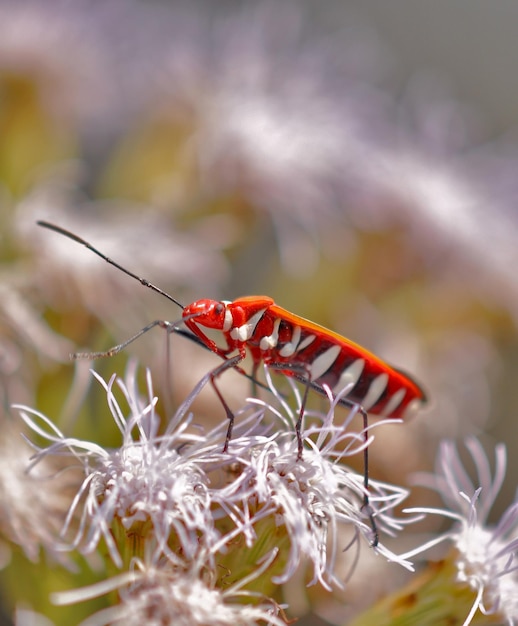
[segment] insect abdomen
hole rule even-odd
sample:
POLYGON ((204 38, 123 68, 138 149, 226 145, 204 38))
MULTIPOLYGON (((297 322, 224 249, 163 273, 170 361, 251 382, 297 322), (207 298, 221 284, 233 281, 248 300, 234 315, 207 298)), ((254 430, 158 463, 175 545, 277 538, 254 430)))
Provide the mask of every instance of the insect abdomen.
POLYGON ((255 361, 262 361, 287 375, 304 380, 309 376, 312 386, 318 388, 325 384, 338 394, 347 384, 352 386, 346 397, 348 401, 356 402, 373 414, 396 418, 401 417, 411 408, 416 408, 425 401, 425 394, 407 375, 389 366, 366 351, 359 350, 352 344, 336 341, 334 334, 330 340, 324 332, 318 333, 275 315, 267 309, 256 326, 248 342, 248 346, 255 361), (277 367, 285 363, 289 368, 277 367))

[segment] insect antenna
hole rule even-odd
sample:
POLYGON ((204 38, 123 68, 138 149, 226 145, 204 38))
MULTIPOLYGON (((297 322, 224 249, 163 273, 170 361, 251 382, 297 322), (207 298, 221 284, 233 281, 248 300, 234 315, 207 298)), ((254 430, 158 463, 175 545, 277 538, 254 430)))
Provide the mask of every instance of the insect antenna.
MULTIPOLYGON (((146 279, 137 275, 121 265, 103 253, 81 237, 61 227, 43 220, 38 220, 37 223, 40 226, 56 232, 84 246, 108 263, 139 282, 144 286, 156 292, 170 300, 183 310, 185 307, 179 301, 163 290, 146 279)), ((152 327, 158 325, 158 321, 149 326, 152 327)), ((133 338, 127 343, 131 343, 134 338, 133 338)), ((140 332, 135 338, 141 334, 140 332)))
MULTIPOLYGON (((116 355, 148 331, 157 326, 166 330, 169 336, 173 332, 188 338, 207 350, 212 351, 201 339, 185 330, 178 328, 178 324, 184 323, 188 319, 195 318, 198 314, 186 316, 175 322, 171 322, 164 320, 155 320, 121 343, 107 350, 98 352, 78 352, 71 354, 71 359, 87 359, 92 360, 116 355)), ((105 261, 132 278, 136 280, 146 287, 167 298, 184 311, 186 307, 169 294, 146 279, 134 273, 109 257, 84 239, 72 232, 55 224, 42 220, 38 220, 37 225, 41 226, 64 236, 84 246, 105 261)), ((226 361, 216 369, 212 376, 212 383, 229 417, 230 423, 225 445, 225 451, 229 443, 233 422, 233 414, 214 383, 214 378, 221 372, 227 369, 235 369, 242 375, 251 380, 254 385, 270 391, 270 389, 255 377, 254 373, 251 375, 244 371, 238 364, 243 357, 233 357, 228 359, 224 357, 226 361)))

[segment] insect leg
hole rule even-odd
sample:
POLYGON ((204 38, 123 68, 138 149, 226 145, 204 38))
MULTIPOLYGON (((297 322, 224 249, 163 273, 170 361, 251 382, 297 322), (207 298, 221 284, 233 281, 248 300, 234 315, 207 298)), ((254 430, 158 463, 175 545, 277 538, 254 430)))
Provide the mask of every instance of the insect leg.
POLYGON ((310 369, 302 364, 278 363, 267 363, 268 368, 280 371, 288 372, 292 372, 294 377, 304 384, 304 392, 297 421, 295 427, 297 442, 297 460, 301 460, 303 455, 303 448, 302 425, 306 403, 308 398, 309 390, 312 386, 311 381, 311 374, 310 369))
MULTIPOLYGON (((208 351, 213 352, 195 335, 187 330, 176 327, 177 322, 172 323, 165 320, 155 320, 140 330, 134 335, 120 344, 112 347, 105 351, 95 352, 77 352, 70 355, 73 360, 83 359, 94 360, 98 358, 104 358, 116 355, 129 345, 153 328, 157 326, 165 329, 168 334, 174 333, 182 336, 192 341, 208 351)), ((233 367, 242 375, 251 380, 253 387, 253 395, 255 395, 258 387, 269 391, 269 387, 256 378, 257 368, 254 367, 252 374, 248 374, 245 370, 235 365, 233 367)))
POLYGON ((298 450, 297 456, 297 460, 302 460, 303 448, 302 425, 304 414, 305 407, 307 402, 310 386, 310 376, 309 372, 306 372, 306 380, 304 384, 304 393, 301 405, 298 419, 295 426, 297 442, 298 450))
MULTIPOLYGON (((268 367, 281 371, 290 371, 304 386, 304 392, 299 415, 296 425, 296 430, 298 449, 297 461, 301 459, 303 450, 302 425, 304 411, 308 396, 309 389, 312 388, 324 396, 324 390, 317 384, 310 379, 310 370, 302 365, 285 363, 269 363, 268 367)), ((372 547, 376 547, 379 542, 379 535, 373 509, 370 504, 369 495, 369 460, 368 445, 365 446, 363 452, 364 475, 363 476, 364 492, 362 509, 369 519, 373 534, 373 538, 371 543, 372 547)), ((362 416, 363 422, 363 430, 364 440, 366 444, 368 440, 368 413, 360 404, 346 398, 342 398, 339 403, 352 409, 356 408, 362 416)))
POLYGON ((362 508, 368 517, 373 533, 372 547, 376 547, 379 542, 379 536, 376 522, 374 516, 374 512, 370 504, 369 495, 369 452, 367 443, 368 439, 368 413, 361 405, 343 397, 340 401, 341 404, 350 408, 356 408, 362 416, 363 422, 363 430, 365 445, 363 452, 363 458, 364 472, 363 481, 364 487, 363 506, 362 508))
MULTIPOLYGON (((166 330, 168 334, 175 333, 183 336, 193 341, 202 347, 212 352, 197 336, 183 329, 177 327, 176 324, 182 322, 169 322, 165 320, 155 320, 144 327, 128 339, 121 343, 105 351, 95 352, 77 352, 70 355, 72 359, 87 359, 92 360, 114 356, 120 352, 136 340, 153 328, 157 326, 166 330)), ((242 375, 251 380, 255 391, 258 386, 269 391, 269 387, 256 379, 256 374, 257 368, 254 368, 254 373, 250 375, 237 365, 246 356, 239 354, 234 357, 227 359, 215 370, 211 376, 211 383, 221 402, 229 419, 229 430, 227 434, 224 451, 227 451, 229 440, 230 442, 234 420, 234 416, 216 385, 214 379, 227 369, 235 368, 242 375)))
POLYGON ((260 386, 264 388, 268 388, 267 387, 266 385, 262 385, 257 379, 257 375, 259 367, 259 362, 254 362, 251 375, 245 374, 251 380, 252 384, 252 396, 257 396, 257 390, 258 386, 260 386))
POLYGON ((92 360, 100 358, 110 357, 116 355, 148 331, 157 326, 165 329, 169 333, 177 331, 175 324, 179 322, 172 323, 164 320, 155 320, 140 330, 134 335, 120 344, 117 345, 105 351, 95 352, 79 352, 71 354, 71 358, 75 360, 78 359, 88 359, 92 360))
MULTIPOLYGON (((252 395, 257 396, 257 389, 260 388, 270 392, 269 387, 257 378, 258 366, 254 365, 251 375, 243 369, 235 364, 234 369, 240 374, 250 380, 252 384, 252 395)), ((189 331, 181 328, 174 328, 173 332, 187 338, 206 350, 212 352, 208 346, 198 337, 189 331)))
POLYGON ((245 357, 245 353, 240 353, 225 361, 212 371, 210 379, 212 386, 218 397, 226 413, 229 423, 225 439, 223 450, 224 453, 228 451, 228 446, 231 440, 235 417, 234 414, 228 405, 217 385, 215 379, 225 371, 228 369, 235 368, 243 359, 245 357))

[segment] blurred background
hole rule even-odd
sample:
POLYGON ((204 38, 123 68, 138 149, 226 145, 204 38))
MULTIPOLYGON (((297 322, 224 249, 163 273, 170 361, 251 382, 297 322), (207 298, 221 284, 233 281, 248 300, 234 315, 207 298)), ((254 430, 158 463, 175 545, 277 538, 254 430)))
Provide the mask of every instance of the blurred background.
MULTIPOLYGON (((475 434, 488 446, 504 440, 510 452, 510 469, 501 507, 514 496, 517 455, 518 298, 517 117, 518 6, 514 0, 418 3, 402 0, 389 2, 137 2, 129 0, 0 1, 0 389, 5 428, 0 476, 1 581, 6 617, 20 603, 50 616, 57 623, 71 623, 64 612, 46 605, 48 592, 64 584, 65 573, 45 551, 54 522, 41 501, 40 526, 26 522, 24 505, 12 502, 16 473, 11 460, 20 428, 9 406, 16 402, 38 407, 68 433, 115 445, 118 438, 101 396, 89 391, 91 362, 68 360, 74 350, 105 350, 156 318, 178 320, 181 310, 115 270, 76 243, 35 226, 37 218, 52 221, 79 234, 113 258, 186 303, 199 298, 232 299, 240 295, 269 294, 284 308, 342 333, 412 374, 429 391, 430 406, 408 424, 379 428, 371 455, 371 476, 406 486, 412 473, 432 469, 438 441, 475 434), (34 576, 34 585, 19 585, 34 576)), ((165 381, 165 337, 156 329, 115 358, 94 362, 102 376, 123 370, 129 354, 154 371, 157 389, 178 403, 218 360, 187 340, 172 338, 172 379, 165 381)), ((335 624, 394 582, 377 563, 378 575, 364 567, 346 595, 330 599, 311 589, 299 605, 299 615, 312 611, 335 624)), ((229 373, 224 392, 237 403, 248 394, 249 384, 229 373)), ((215 413, 209 391, 199 413, 215 413)))

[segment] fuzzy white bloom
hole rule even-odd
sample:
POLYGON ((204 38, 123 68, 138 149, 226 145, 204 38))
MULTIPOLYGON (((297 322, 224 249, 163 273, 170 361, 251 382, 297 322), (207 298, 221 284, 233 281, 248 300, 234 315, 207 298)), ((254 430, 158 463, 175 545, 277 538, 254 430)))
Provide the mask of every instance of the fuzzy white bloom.
POLYGON ((215 626, 265 624, 272 626, 285 626, 286 622, 277 616, 281 609, 274 601, 252 605, 242 604, 238 598, 258 598, 262 600, 261 595, 241 590, 244 585, 262 574, 277 556, 275 551, 245 579, 224 589, 215 588, 210 582, 203 579, 203 574, 194 567, 189 571, 171 571, 147 566, 137 561, 133 563, 133 570, 89 587, 52 595, 56 604, 69 604, 95 597, 117 589, 120 595, 120 603, 96 613, 82 622, 80 626, 98 626, 122 624, 126 626, 139 626, 144 623, 149 625, 202 626, 209 624, 215 626))
POLYGON ((419 481, 436 490, 449 508, 445 509, 421 508, 412 510, 412 512, 439 514, 456 521, 451 530, 406 555, 410 557, 444 541, 450 541, 455 549, 455 562, 457 570, 457 583, 469 586, 477 593, 469 614, 464 621, 464 626, 470 623, 478 610, 487 615, 498 615, 508 624, 518 624, 518 569, 515 561, 518 551, 518 502, 511 503, 496 525, 488 525, 487 518, 504 481, 506 469, 506 451, 503 443, 495 447, 495 467, 493 477, 489 462, 481 445, 475 438, 468 438, 466 446, 473 460, 477 474, 476 486, 470 479, 453 442, 447 440, 441 444, 435 475, 421 476, 419 481))
POLYGON ((4 567, 10 559, 11 551, 5 539, 20 546, 29 560, 37 563, 43 549, 52 560, 73 569, 73 562, 55 546, 67 510, 78 486, 82 482, 79 472, 63 472, 64 466, 58 459, 47 458, 31 472, 27 472, 27 467, 30 463, 32 451, 23 438, 10 416, 2 415, 1 423, 2 435, 0 447, 0 531, 2 538, 0 545, 0 569, 4 567))
MULTIPOLYGON (((137 389, 135 368, 131 368, 125 382, 113 376, 107 385, 98 375, 93 373, 105 389, 111 414, 122 435, 122 446, 113 450, 107 450, 95 443, 64 436, 50 421, 38 412, 23 408, 22 417, 29 426, 52 441, 52 445, 39 453, 33 464, 49 454, 68 452, 79 459, 84 467, 85 479, 70 508, 63 532, 66 533, 76 514, 80 510, 80 523, 71 547, 81 547, 83 553, 93 552, 102 537, 116 566, 122 566, 122 560, 112 534, 112 523, 118 519, 126 530, 137 524, 151 521, 158 553, 166 551, 172 560, 177 560, 173 553, 167 550, 167 541, 173 528, 180 542, 184 557, 191 558, 199 543, 199 535, 210 544, 219 535, 212 525, 211 502, 207 486, 208 478, 196 462, 196 444, 201 438, 186 432, 190 419, 180 422, 177 414, 175 424, 164 437, 158 434, 160 420, 155 410, 157 398, 153 396, 149 372, 147 377, 148 397, 142 398, 137 389), (113 389, 116 380, 130 413, 126 419, 113 389), (35 418, 42 420, 53 432, 44 434, 38 426, 35 418)), ((188 409, 185 405, 180 416, 188 409)))
MULTIPOLYGON (((345 457, 362 453, 369 441, 365 442, 363 432, 357 433, 348 429, 356 411, 350 412, 344 424, 333 426, 334 412, 341 396, 335 397, 329 392, 330 409, 326 415, 313 415, 323 422, 306 428, 305 433, 306 448, 302 459, 298 459, 296 442, 292 436, 281 436, 254 450, 243 464, 241 484, 251 486, 241 492, 245 500, 254 499, 266 510, 270 509, 276 516, 278 525, 284 525, 290 540, 290 552, 284 573, 274 579, 279 583, 284 583, 292 576, 303 558, 312 564, 314 574, 309 584, 320 583, 324 588, 343 587, 344 583, 334 573, 337 553, 345 548, 338 543, 340 525, 351 525, 355 527, 356 537, 348 549, 358 544, 359 537, 363 535, 369 545, 373 539, 373 531, 364 504, 365 489, 363 476, 353 472, 341 462, 345 457)), ((413 520, 400 521, 391 513, 408 495, 407 490, 372 480, 369 483, 370 503, 374 505, 376 525, 385 532, 392 534, 413 520)), ((269 410, 276 413, 279 420, 291 424, 295 423, 300 407, 295 411, 278 396, 286 415, 270 406, 269 410)), ((411 564, 393 553, 381 543, 375 548, 379 554, 411 570, 411 564)), ((266 369, 271 389, 275 389, 266 369)), ((293 426, 285 434, 293 432, 293 426)), ((233 483, 228 489, 236 489, 233 483)))
MULTIPOLYGON (((163 431, 160 427, 149 372, 145 397, 139 393, 134 365, 124 381, 113 376, 107 384, 95 374, 105 390, 110 411, 123 439, 117 449, 106 449, 95 443, 64 436, 42 413, 19 406, 24 423, 52 443, 34 456, 32 469, 48 456, 61 455, 81 462, 85 478, 68 512, 63 531, 68 540, 68 549, 76 548, 86 555, 95 551, 103 540, 113 561, 120 569, 134 562, 145 563, 144 573, 127 572, 109 582, 120 591, 121 606, 87 624, 128 623, 128 615, 144 615, 149 608, 166 601, 165 615, 176 624, 183 609, 176 607, 185 602, 186 623, 263 623, 271 614, 271 606, 264 615, 255 597, 248 621, 231 618, 232 609, 222 598, 244 582, 252 570, 267 580, 268 589, 287 582, 301 565, 309 564, 314 571, 310 584, 320 583, 328 591, 345 585, 335 572, 337 558, 342 549, 359 548, 361 539, 380 556, 412 570, 411 563, 395 555, 380 542, 374 548, 371 510, 364 510, 366 491, 363 477, 342 463, 349 456, 363 452, 372 439, 349 428, 355 411, 350 411, 344 423, 334 426, 334 413, 340 398, 329 393, 328 413, 305 412, 310 421, 304 431, 305 450, 300 460, 294 426, 302 398, 292 382, 297 409, 293 409, 275 387, 267 371, 267 379, 276 403, 271 405, 254 397, 236 416, 234 435, 226 452, 222 451, 228 424, 226 420, 207 433, 195 428, 188 408, 211 376, 210 371, 197 385, 163 431), (341 527, 353 528, 353 539, 349 545, 341 545, 341 527), (222 601, 224 606, 208 622, 205 612, 222 601), (192 607, 207 595, 207 600, 198 610, 204 615, 195 617, 192 607), (234 584, 222 580, 224 571, 234 584)), ((393 516, 393 509, 406 498, 406 490, 371 480, 369 484, 370 506, 378 531, 394 535, 406 523, 393 516)), ((66 601, 84 599, 80 590, 66 601)), ((359 556, 350 559, 352 569, 359 556)), ((96 586, 95 593, 105 593, 96 586)))

